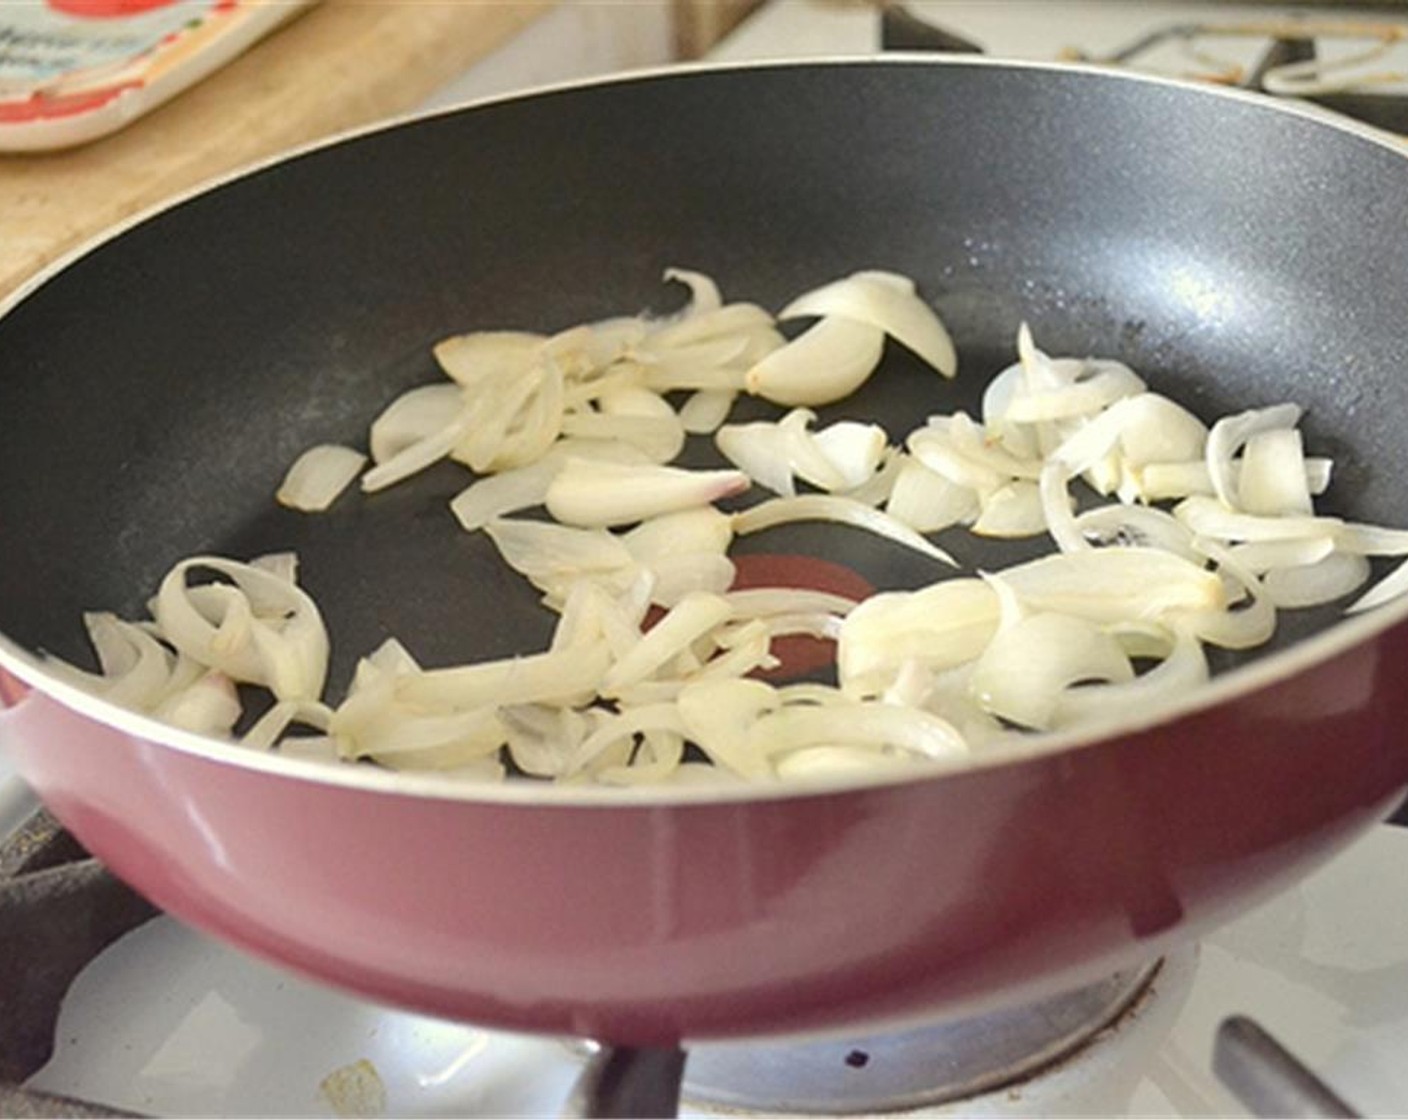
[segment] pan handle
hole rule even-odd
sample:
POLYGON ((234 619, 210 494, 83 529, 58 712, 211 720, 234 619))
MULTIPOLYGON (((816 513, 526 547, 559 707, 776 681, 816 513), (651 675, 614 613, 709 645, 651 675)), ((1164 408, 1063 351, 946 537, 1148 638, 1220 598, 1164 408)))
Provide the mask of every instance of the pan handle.
POLYGON ((569 1096, 563 1116, 568 1119, 675 1117, 678 1113, 685 1052, 677 1047, 647 1048, 620 1048, 601 1045, 588 1062, 569 1096))

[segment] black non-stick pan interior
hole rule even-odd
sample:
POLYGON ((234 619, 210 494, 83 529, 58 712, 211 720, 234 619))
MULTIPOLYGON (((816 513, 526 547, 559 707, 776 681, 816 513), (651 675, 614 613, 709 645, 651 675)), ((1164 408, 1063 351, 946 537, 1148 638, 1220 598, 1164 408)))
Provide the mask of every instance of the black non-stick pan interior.
MULTIPOLYGON (((1328 510, 1408 526, 1404 486, 1408 300, 1408 163, 1390 147, 1251 99, 1115 75, 996 65, 895 61, 681 73, 539 94, 398 126, 303 155, 184 202, 89 253, 39 287, 0 320, 0 630, 28 647, 83 657, 82 610, 104 608, 134 616, 172 561, 206 551, 242 557, 293 548, 333 630, 336 679, 389 632, 431 664, 539 648, 553 621, 483 536, 461 533, 444 504, 470 477, 448 463, 381 495, 346 494, 328 515, 306 516, 278 508, 271 497, 291 459, 315 441, 363 442, 369 419, 405 387, 438 377, 428 348, 446 333, 496 326, 551 331, 586 319, 677 306, 684 294, 659 282, 669 264, 712 272, 728 296, 776 308, 803 289, 861 267, 887 267, 913 276, 952 329, 961 355, 960 380, 949 385, 897 346, 863 394, 823 413, 878 418, 897 440, 932 412, 975 407, 985 380, 1012 360, 1015 329, 1024 318, 1048 352, 1117 356, 1204 417, 1290 399, 1305 405, 1308 446, 1337 460, 1328 510)), ((851 530, 801 527, 749 539, 744 548, 816 553, 855 567, 878 586, 916 585, 948 571, 851 530)), ((963 561, 991 564, 1049 545, 986 551, 962 530, 938 538, 963 561)), ((1332 608, 1284 620, 1284 641, 1339 617, 1332 608)))

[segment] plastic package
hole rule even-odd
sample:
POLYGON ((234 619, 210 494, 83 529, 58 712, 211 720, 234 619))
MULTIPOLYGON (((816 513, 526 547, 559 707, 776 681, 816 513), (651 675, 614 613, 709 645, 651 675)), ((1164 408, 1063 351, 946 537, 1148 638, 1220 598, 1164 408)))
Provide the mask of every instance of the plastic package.
POLYGON ((33 151, 73 146, 116 131, 221 66, 308 5, 309 0, 8 0, 0 4, 0 151, 33 151))

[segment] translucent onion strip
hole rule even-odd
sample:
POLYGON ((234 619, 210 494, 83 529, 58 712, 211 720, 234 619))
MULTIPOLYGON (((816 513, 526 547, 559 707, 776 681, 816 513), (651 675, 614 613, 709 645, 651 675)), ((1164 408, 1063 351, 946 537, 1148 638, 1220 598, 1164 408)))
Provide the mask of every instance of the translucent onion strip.
POLYGON ((367 462, 366 456, 354 449, 338 445, 325 444, 312 447, 302 453, 290 467, 275 496, 278 503, 293 509, 310 512, 326 510, 333 502, 355 479, 367 462))
POLYGON ((1065 614, 1036 613, 999 630, 975 664, 971 681, 972 692, 986 710, 1000 717, 1031 729, 1046 730, 1053 726, 1063 692, 1076 683, 1091 681, 1127 682, 1135 676, 1129 660, 1117 640, 1088 620, 1065 614))
POLYGON ((952 378, 957 373, 957 355, 947 329, 932 309, 919 298, 912 280, 895 273, 872 270, 858 272, 798 296, 782 310, 778 317, 783 320, 807 316, 840 318, 872 326, 893 337, 946 377, 952 378))
POLYGON ((699 506, 742 493, 750 484, 748 476, 737 470, 694 471, 670 467, 634 467, 592 460, 569 459, 551 481, 544 501, 551 516, 568 525, 587 527, 616 526, 643 521, 663 514, 699 506))
POLYGON ((1133 678, 1116 683, 1084 685, 1065 689, 1059 697, 1051 723, 1054 730, 1101 719, 1119 718, 1133 711, 1150 712, 1182 698, 1207 681, 1209 670, 1202 644, 1185 630, 1174 630, 1170 651, 1153 668, 1133 678))
POLYGON ((932 759, 953 759, 967 757, 969 750, 962 737, 949 722, 931 713, 877 702, 858 701, 824 706, 802 705, 782 707, 760 716, 748 731, 745 749, 754 754, 766 756, 805 747, 846 745, 870 746, 877 749, 899 749, 932 759))
POLYGON ((879 328, 844 318, 823 318, 786 345, 770 353, 748 371, 745 382, 748 391, 775 403, 788 406, 809 406, 826 404, 842 399, 860 387, 878 367, 883 350, 884 334, 879 328))
POLYGON ((1225 506, 1234 509, 1241 508, 1239 482, 1233 471, 1233 457, 1251 437, 1261 432, 1295 427, 1302 413, 1300 406, 1288 403, 1260 409, 1255 409, 1219 419, 1212 427, 1206 445, 1206 462, 1214 493, 1225 506))
POLYGON ((862 503, 843 497, 831 495, 806 495, 797 497, 767 500, 734 515, 734 530, 739 535, 746 535, 779 525, 797 521, 827 521, 849 525, 886 538, 954 567, 960 566, 953 557, 895 518, 862 503))
POLYGON ((179 651, 204 665, 221 670, 237 680, 268 686, 279 700, 314 700, 321 694, 327 669, 328 638, 318 607, 306 593, 280 576, 246 564, 211 556, 189 558, 175 565, 163 580, 155 600, 154 614, 165 638, 179 651), (229 608, 218 626, 200 612, 186 583, 187 572, 203 569, 216 572, 234 581, 244 601, 240 609, 229 608), (250 613, 248 624, 234 640, 226 640, 231 631, 221 629, 226 618, 239 617, 242 610, 250 613))

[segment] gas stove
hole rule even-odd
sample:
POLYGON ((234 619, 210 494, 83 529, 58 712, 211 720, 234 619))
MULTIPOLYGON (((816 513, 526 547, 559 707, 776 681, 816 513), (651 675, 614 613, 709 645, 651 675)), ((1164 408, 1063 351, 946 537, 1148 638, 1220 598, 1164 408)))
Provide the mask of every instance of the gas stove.
MULTIPOLYGON (((1193 945, 1135 971, 1017 1013, 889 1035, 688 1046, 681 1111, 685 1115, 888 1113, 918 1116, 1233 1116, 1269 1112, 1408 1114, 1408 951, 1399 932, 1408 926, 1408 830, 1384 824, 1302 884, 1193 945), (1319 1079, 1265 1078, 1268 1044, 1259 1024, 1319 1079)), ((109 877, 43 815, 0 757, 0 955, 0 1115, 138 1114, 160 1116, 532 1116, 593 1113, 583 1090, 600 1080, 605 1055, 586 1040, 515 1035, 386 1009, 304 980, 216 943, 152 909, 109 877)), ((919 46, 902 35, 938 28, 952 50, 974 46, 1001 57, 1054 60, 1078 58, 1247 86, 1287 81, 1331 105, 1335 97, 1408 92, 1408 41, 1344 24, 1408 25, 1395 10, 1180 3, 912 0, 890 18, 890 45, 919 46)), ((771 0, 712 53, 719 61, 873 53, 886 35, 877 6, 828 0, 771 0)))

